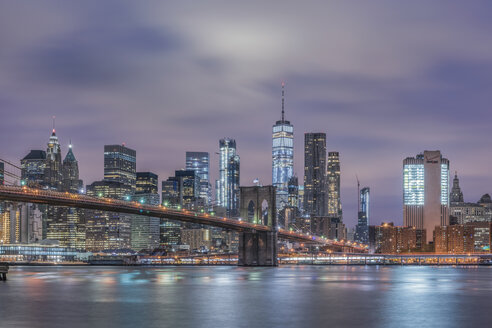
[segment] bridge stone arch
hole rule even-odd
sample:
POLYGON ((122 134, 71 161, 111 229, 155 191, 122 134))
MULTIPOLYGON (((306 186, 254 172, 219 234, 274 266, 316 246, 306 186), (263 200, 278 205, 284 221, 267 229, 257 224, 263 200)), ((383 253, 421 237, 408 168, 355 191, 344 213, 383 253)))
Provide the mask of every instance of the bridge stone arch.
POLYGON ((274 186, 268 185, 270 186, 254 186, 240 187, 240 217, 252 223, 262 224, 276 228, 277 227, 276 204, 276 192, 274 186), (263 205, 266 201, 268 212, 264 219, 263 205))

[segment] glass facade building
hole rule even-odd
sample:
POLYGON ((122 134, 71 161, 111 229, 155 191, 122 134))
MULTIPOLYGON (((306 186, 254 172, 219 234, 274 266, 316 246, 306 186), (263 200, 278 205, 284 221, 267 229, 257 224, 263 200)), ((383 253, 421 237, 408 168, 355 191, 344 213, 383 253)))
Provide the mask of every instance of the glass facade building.
POLYGON ((204 199, 207 205, 211 204, 211 188, 209 176, 209 152, 186 152, 186 170, 191 170, 195 171, 200 181, 199 186, 199 191, 200 197, 204 199))
POLYGON ((368 244, 369 240, 369 215, 370 193, 370 187, 365 187, 359 191, 359 197, 358 223, 356 227, 356 231, 354 239, 358 242, 368 244))
POLYGON ((404 225, 414 227, 419 230, 425 230, 426 239, 427 244, 433 241, 433 230, 438 226, 444 226, 449 224, 449 161, 441 155, 440 151, 425 151, 415 157, 406 158, 403 162, 403 201, 404 225))
POLYGON ((327 215, 330 217, 336 217, 342 219, 342 209, 340 193, 340 182, 341 178, 340 169, 340 163, 339 152, 329 152, 328 155, 326 176, 327 194, 327 215))
POLYGON ((294 154, 294 134, 293 127, 289 121, 285 120, 284 113, 284 85, 282 82, 282 111, 281 120, 277 121, 272 128, 272 183, 276 188, 276 202, 277 210, 281 210, 288 205, 288 195, 289 179, 293 176, 294 154))
POLYGON ((305 133, 304 169, 304 209, 305 213, 314 216, 322 216, 326 217, 327 211, 326 182, 326 133, 305 133))
POLYGON ((104 145, 104 181, 113 181, 122 183, 129 190, 132 195, 135 192, 136 184, 136 151, 132 149, 128 148, 123 145, 104 145))
POLYGON ((219 141, 220 154, 219 165, 219 179, 216 183, 216 197, 217 205, 225 208, 228 217, 238 216, 239 205, 240 159, 236 151, 236 143, 234 139, 224 138, 219 141))

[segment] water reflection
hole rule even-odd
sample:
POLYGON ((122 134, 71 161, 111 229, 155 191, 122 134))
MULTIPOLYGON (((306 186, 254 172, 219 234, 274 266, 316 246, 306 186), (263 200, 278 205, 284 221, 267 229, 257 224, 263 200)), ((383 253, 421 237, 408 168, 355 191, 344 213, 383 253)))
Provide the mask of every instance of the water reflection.
POLYGON ((492 267, 413 267, 339 266, 293 266, 277 268, 200 267, 160 267, 156 268, 118 267, 11 267, 8 283, 0 283, 0 327, 211 327, 374 327, 455 326, 488 325, 488 305, 492 298, 492 267))

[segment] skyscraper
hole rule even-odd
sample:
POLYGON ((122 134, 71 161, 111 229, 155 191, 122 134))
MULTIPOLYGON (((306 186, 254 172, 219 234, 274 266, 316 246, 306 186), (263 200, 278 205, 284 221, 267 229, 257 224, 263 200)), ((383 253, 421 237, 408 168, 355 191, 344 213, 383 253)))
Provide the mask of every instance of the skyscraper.
POLYGON ((125 147, 125 145, 104 145, 104 181, 113 181, 122 183, 127 188, 132 195, 135 192, 136 184, 136 151, 132 149, 125 147))
POLYGON ((464 202, 463 194, 460 187, 459 182, 458 176, 456 171, 455 174, 453 181, 453 186, 450 195, 450 202, 451 204, 462 203, 464 202))
POLYGON ((404 225, 426 230, 427 243, 432 242, 434 227, 439 226, 448 225, 449 219, 449 161, 441 156, 440 151, 424 151, 423 153, 411 158, 406 158, 403 162, 403 185, 404 189, 403 196, 403 207, 404 225))
POLYGON ((62 181, 63 177, 62 172, 62 165, 60 144, 56 135, 55 128, 53 128, 52 133, 49 139, 47 146, 45 166, 44 175, 44 182, 45 186, 49 189, 57 190, 61 190, 62 186, 62 181))
MULTIPOLYGON (((145 249, 146 250, 152 250, 159 247, 160 218, 138 215, 131 218, 131 249, 138 251, 145 249)), ((133 199, 138 202, 153 205, 159 205, 160 201, 158 191, 158 176, 151 172, 136 172, 136 190, 133 199)))
POLYGON ((4 163, 2 162, 0 162, 0 185, 4 185, 4 163))
POLYGON ((240 159, 236 152, 236 143, 234 139, 224 138, 219 141, 220 152, 219 167, 219 180, 216 181, 217 205, 225 208, 226 212, 229 217, 235 216, 238 214, 239 206, 239 189, 240 177, 239 173, 240 167, 240 159))
POLYGON ((280 210, 288 204, 288 193, 289 179, 293 176, 294 154, 293 145, 294 138, 293 127, 289 121, 285 120, 284 103, 284 83, 282 83, 282 105, 281 120, 277 121, 276 122, 272 129, 272 183, 276 188, 276 204, 277 210, 280 210))
POLYGON ((361 191, 360 189, 359 198, 358 221, 357 227, 356 225, 355 241, 362 243, 367 244, 369 240, 369 211, 370 187, 364 187, 361 191))
POLYGON ((45 179, 44 178, 46 163, 46 152, 42 150, 31 150, 21 161, 21 180, 27 185, 40 188, 44 183, 45 179))
POLYGON ((83 186, 83 182, 79 179, 79 175, 78 162, 75 157, 72 150, 72 144, 70 144, 69 149, 63 161, 62 168, 62 173, 63 177, 62 184, 62 190, 73 193, 79 193, 83 186))
POLYGON ((340 195, 340 161, 338 152, 328 152, 327 171, 326 173, 327 177, 327 215, 330 217, 336 217, 342 219, 342 209, 340 195))
POLYGON ((305 133, 304 172, 304 209, 306 213, 312 216, 326 216, 327 212, 326 190, 325 186, 326 180, 326 133, 305 133))
POLYGON ((195 171, 200 181, 199 188, 200 197, 205 200, 205 204, 208 205, 211 203, 211 188, 209 177, 209 152, 186 152, 186 170, 191 170, 195 171))

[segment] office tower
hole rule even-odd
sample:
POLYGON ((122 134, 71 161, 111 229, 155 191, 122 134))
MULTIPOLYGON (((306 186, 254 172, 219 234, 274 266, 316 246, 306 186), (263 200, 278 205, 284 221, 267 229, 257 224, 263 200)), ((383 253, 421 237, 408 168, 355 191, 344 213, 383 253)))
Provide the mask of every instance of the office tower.
MULTIPOLYGON (((87 210, 86 215, 86 249, 89 251, 99 251, 107 249, 127 249, 131 248, 131 215, 111 212, 107 212, 96 210, 87 210)), ((130 200, 128 185, 122 182, 104 180, 102 181, 96 181, 86 187, 88 196, 95 197, 112 198, 122 200, 130 200)))
POLYGON ((305 133, 304 172, 304 209, 306 213, 312 216, 326 216, 327 212, 327 201, 325 184, 326 180, 326 133, 305 133))
POLYGON ((24 184, 34 187, 41 188, 44 184, 45 179, 44 179, 46 164, 46 152, 42 150, 31 150, 21 161, 21 179, 24 184))
POLYGON ((298 207, 299 205, 299 192, 298 177, 294 176, 293 176, 289 179, 288 186, 288 203, 287 201, 288 206, 293 207, 298 207))
POLYGON ((62 178, 63 180, 62 167, 61 152, 60 145, 58 139, 56 135, 55 128, 53 128, 52 133, 49 139, 47 146, 44 175, 44 184, 48 189, 57 190, 62 190, 62 178))
MULTIPOLYGON (((152 250, 159 247, 160 218, 138 215, 136 215, 131 217, 131 248, 136 251, 147 250, 152 250)), ((133 199, 141 203, 152 205, 159 205, 160 201, 158 191, 158 176, 151 172, 136 172, 136 189, 133 199)))
POLYGON ((453 181, 453 186, 451 190, 450 197, 450 201, 451 205, 464 202, 463 194, 459 185, 459 180, 457 174, 457 172, 455 172, 455 175, 453 181))
MULTIPOLYGON (((82 209, 63 207, 50 207, 48 209, 48 214, 46 222, 46 235, 47 239, 59 241, 60 246, 81 249, 85 249, 85 224, 84 215, 85 211, 82 209)), ((71 193, 80 193, 83 183, 79 178, 78 163, 74 156, 71 143, 62 165, 62 190, 71 193)))
POLYGON ((356 227, 355 241, 366 244, 368 243, 369 231, 368 232, 369 222, 369 211, 370 187, 365 187, 360 191, 359 196, 358 223, 356 227))
POLYGON ((342 215, 342 209, 340 195, 340 165, 339 152, 329 152, 328 155, 326 176, 327 192, 327 215, 330 217, 337 217, 343 220, 342 215))
POLYGON ((136 172, 136 185, 135 194, 133 197, 134 200, 143 203, 153 205, 160 205, 160 198, 158 192, 158 175, 151 172, 136 172))
POLYGON ((68 152, 63 161, 62 168, 63 179, 62 182, 62 190, 72 193, 80 193, 83 188, 83 182, 79 178, 79 174, 78 163, 73 153, 72 148, 72 144, 70 144, 68 152))
POLYGON ((278 211, 288 205, 288 195, 289 179, 293 176, 294 154, 294 138, 293 127, 289 121, 285 120, 284 103, 284 83, 282 83, 282 105, 281 120, 276 121, 272 128, 272 183, 276 188, 276 206, 278 211))
POLYGON ((224 138, 219 141, 220 152, 219 167, 219 180, 216 181, 217 205, 225 208, 227 216, 232 217, 238 215, 239 205, 239 187, 240 177, 239 173, 240 167, 240 159, 236 152, 236 143, 234 139, 224 138))
POLYGON ((132 149, 125 147, 125 145, 104 145, 104 181, 113 181, 122 183, 129 191, 130 195, 135 192, 136 184, 136 151, 132 149))
POLYGON ((209 152, 186 152, 186 170, 191 170, 195 171, 200 181, 199 188, 200 197, 204 199, 207 206, 211 204, 211 187, 209 177, 209 152))
POLYGON ((448 225, 449 219, 449 161, 441 156, 440 151, 424 151, 423 153, 411 158, 406 158, 403 162, 403 185, 404 189, 403 198, 404 207, 403 205, 404 225, 426 230, 427 243, 432 242, 432 233, 435 227, 448 225))

